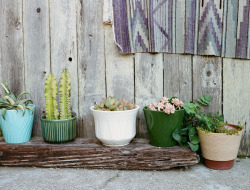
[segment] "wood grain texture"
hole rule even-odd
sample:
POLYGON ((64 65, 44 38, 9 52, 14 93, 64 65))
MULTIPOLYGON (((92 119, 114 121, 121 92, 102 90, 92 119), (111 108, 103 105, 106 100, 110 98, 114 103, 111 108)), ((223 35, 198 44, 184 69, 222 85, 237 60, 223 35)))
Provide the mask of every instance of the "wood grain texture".
POLYGON ((188 55, 187 55, 186 55, 164 54, 164 96, 166 96, 169 98, 175 96, 182 100, 183 101, 191 101, 192 99, 192 56, 188 55))
POLYGON ((104 0, 103 11, 103 23, 106 24, 111 25, 113 22, 113 11, 112 0, 104 0))
POLYGON ((221 76, 222 70, 222 58, 218 57, 193 56, 193 99, 195 100, 205 94, 209 94, 212 96, 212 100, 210 106, 208 106, 205 110, 206 113, 210 112, 215 113, 219 112, 222 113, 222 74, 221 76))
POLYGON ((242 139, 239 154, 244 155, 250 155, 250 87, 250 79, 249 81, 250 73, 250 60, 244 60, 223 59, 223 111, 225 116, 225 120, 230 123, 235 124, 242 124, 245 128, 242 139))
POLYGON ((105 26, 105 50, 106 72, 106 78, 107 92, 107 96, 114 96, 120 99, 126 99, 134 102, 134 62, 133 55, 121 55, 114 41, 114 36, 113 31, 111 26, 105 26))
POLYGON ((41 136, 41 125, 40 118, 44 115, 45 109, 44 90, 43 88, 45 80, 46 75, 50 72, 50 44, 49 37, 50 39, 49 24, 49 6, 48 1, 39 0, 35 1, 23 1, 23 13, 24 39, 24 50, 25 74, 26 88, 32 95, 32 99, 36 107, 35 112, 34 124, 33 133, 34 136, 41 136))
POLYGON ((64 68, 68 68, 70 73, 71 83, 71 102, 72 112, 78 119, 78 71, 77 49, 76 14, 76 0, 62 0, 64 1, 50 0, 50 28, 51 50, 51 70, 55 75, 57 79, 58 85, 60 78, 61 74, 64 68))
POLYGON ((91 138, 95 137, 94 125, 94 121, 92 115, 89 108, 95 104, 93 103, 101 100, 101 98, 106 96, 105 71, 105 54, 104 56, 105 48, 104 36, 103 13, 103 1, 97 1, 87 0, 89 1, 78 0, 77 28, 78 36, 78 64, 79 86, 79 119, 80 121, 78 125, 78 136, 83 137, 87 137, 91 138))
POLYGON ((150 145, 146 139, 134 139, 129 145, 122 147, 106 147, 100 144, 99 140, 87 139, 77 139, 73 142, 61 145, 59 144, 48 144, 40 139, 36 139, 27 143, 16 145, 10 145, 0 141, 0 166, 25 166, 48 167, 88 168, 92 169, 97 168, 106 169, 147 170, 164 170, 175 167, 193 165, 199 163, 199 156, 188 148, 175 147, 165 148, 160 148, 150 145))
MULTIPOLYGON (((22 4, 22 0, 11 1, 7 0, 3 0, 1 3, 0 11, 1 16, 0 20, 1 40, 1 53, 0 76, 0 82, 4 82, 8 79, 10 79, 8 83, 12 91, 17 96, 20 92, 25 90, 24 69, 23 45, 23 25, 22 4)), ((3 91, 1 87, 1 95, 3 91)))
POLYGON ((140 106, 140 109, 138 113, 137 120, 137 136, 140 137, 147 137, 148 135, 145 119, 143 111, 143 107, 150 104, 151 103, 155 102, 159 102, 159 101, 163 95, 163 54, 156 54, 140 53, 136 53, 135 56, 135 90, 136 88, 135 95, 135 103, 140 106))

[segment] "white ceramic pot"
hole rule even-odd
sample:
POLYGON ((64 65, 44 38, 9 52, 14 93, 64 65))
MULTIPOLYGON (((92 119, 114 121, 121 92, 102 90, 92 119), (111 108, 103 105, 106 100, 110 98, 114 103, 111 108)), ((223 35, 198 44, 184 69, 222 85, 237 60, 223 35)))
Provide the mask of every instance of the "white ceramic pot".
POLYGON ((136 133, 136 116, 138 112, 139 108, 136 104, 136 108, 132 110, 120 111, 102 111, 94 110, 94 105, 90 108, 94 117, 95 127, 95 132, 96 136, 104 145, 109 146, 123 146, 129 144, 131 140, 135 137, 136 133))

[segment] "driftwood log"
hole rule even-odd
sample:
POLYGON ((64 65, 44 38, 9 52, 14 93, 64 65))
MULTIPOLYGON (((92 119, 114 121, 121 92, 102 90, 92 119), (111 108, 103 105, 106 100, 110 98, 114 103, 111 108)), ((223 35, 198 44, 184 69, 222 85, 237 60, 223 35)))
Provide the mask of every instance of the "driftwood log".
POLYGON ((107 147, 102 145, 98 140, 92 139, 79 138, 74 141, 64 144, 49 144, 44 142, 42 138, 35 138, 29 142, 21 144, 6 144, 3 139, 0 142, 0 166, 25 166, 48 167, 68 167, 90 168, 117 169, 140 170, 163 170, 175 167, 193 165, 199 163, 199 156, 188 148, 183 148, 178 146, 167 148, 160 148, 150 145, 148 139, 134 139, 129 145, 122 147, 107 147))

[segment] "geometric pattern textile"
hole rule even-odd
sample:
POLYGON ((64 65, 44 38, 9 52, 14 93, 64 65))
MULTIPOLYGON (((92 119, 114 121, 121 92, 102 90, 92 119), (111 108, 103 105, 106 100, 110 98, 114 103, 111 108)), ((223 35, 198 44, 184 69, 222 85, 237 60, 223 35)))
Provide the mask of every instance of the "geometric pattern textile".
POLYGON ((225 57, 250 59, 250 26, 249 22, 250 10, 250 0, 113 0, 113 8, 115 40, 121 53, 124 54, 140 52, 156 52, 179 53, 201 55, 211 55, 225 57))

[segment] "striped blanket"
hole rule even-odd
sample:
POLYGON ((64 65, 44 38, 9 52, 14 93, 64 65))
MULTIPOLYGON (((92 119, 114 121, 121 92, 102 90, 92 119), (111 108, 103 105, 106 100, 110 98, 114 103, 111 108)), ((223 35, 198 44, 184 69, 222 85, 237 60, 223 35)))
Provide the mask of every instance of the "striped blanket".
POLYGON ((202 55, 212 55, 224 57, 250 59, 250 51, 249 6, 250 0, 113 0, 114 25, 115 39, 121 53, 124 54, 139 52, 157 52, 178 53, 202 55))

